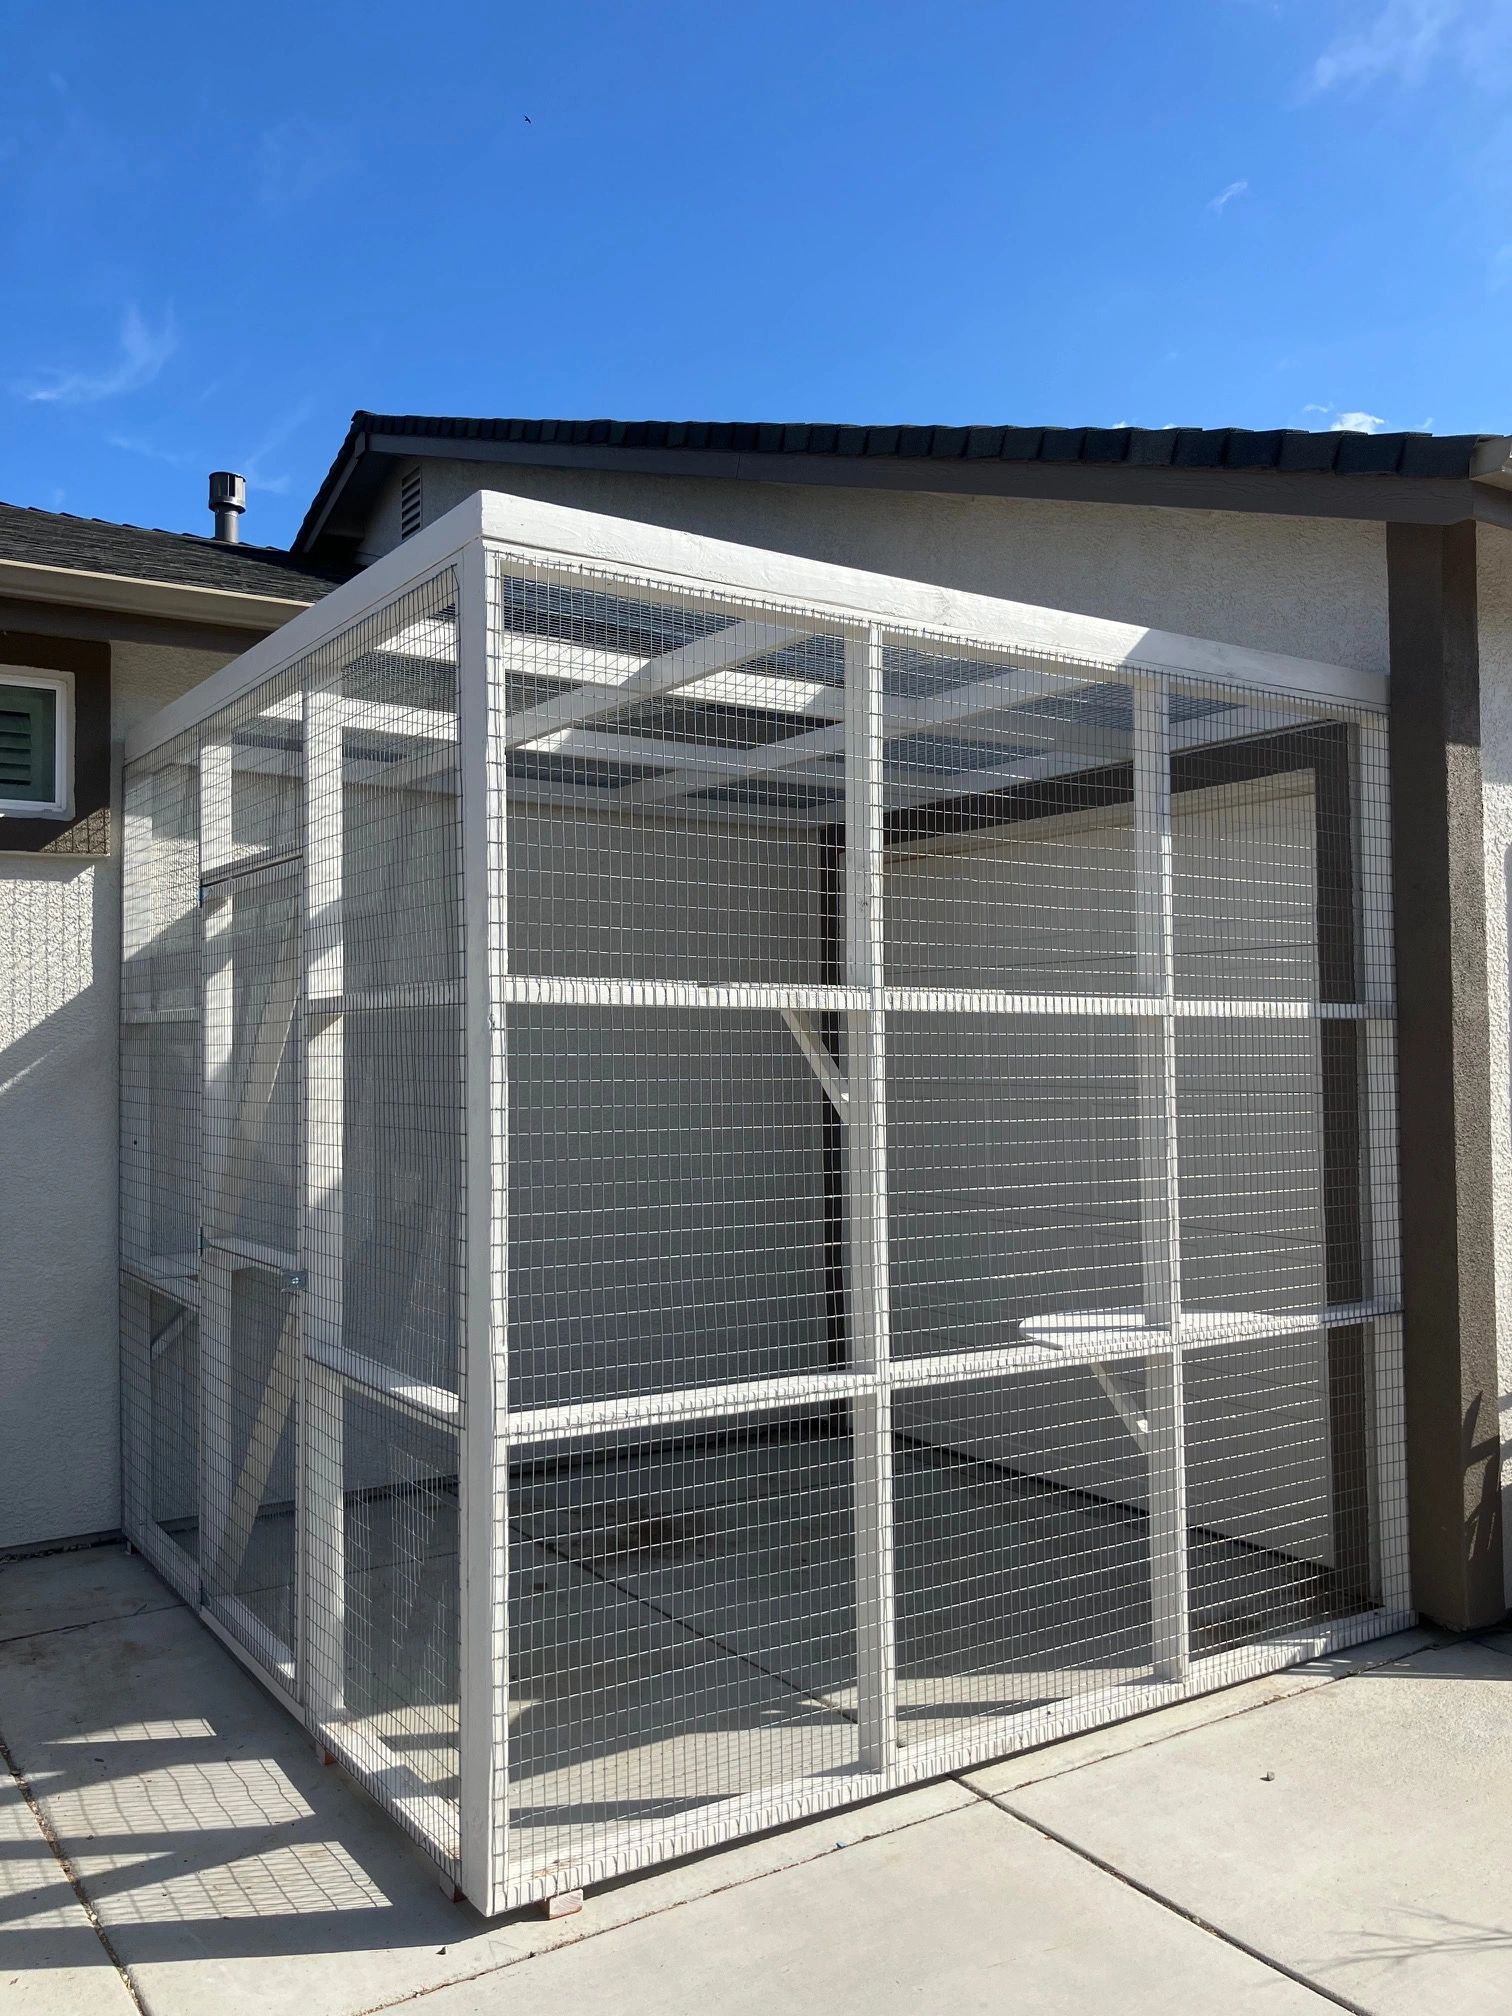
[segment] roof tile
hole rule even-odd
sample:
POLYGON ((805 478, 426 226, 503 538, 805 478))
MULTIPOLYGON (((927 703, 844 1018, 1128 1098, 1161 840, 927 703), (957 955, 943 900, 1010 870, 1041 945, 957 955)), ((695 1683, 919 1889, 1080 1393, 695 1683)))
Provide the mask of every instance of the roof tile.
POLYGON ((145 528, 0 503, 0 559, 137 580, 307 602, 318 600, 344 575, 315 568, 284 549, 218 541, 198 535, 145 528))
POLYGON ((380 414, 357 411, 342 451, 314 499, 295 543, 296 553, 315 540, 325 504, 341 486, 352 457, 381 437, 534 441, 594 447, 745 454, 928 459, 994 459, 1162 468, 1354 475, 1387 474, 1467 481, 1479 445, 1502 436, 1352 435, 1301 430, 972 426, 868 426, 828 423, 774 423, 492 419, 380 414))

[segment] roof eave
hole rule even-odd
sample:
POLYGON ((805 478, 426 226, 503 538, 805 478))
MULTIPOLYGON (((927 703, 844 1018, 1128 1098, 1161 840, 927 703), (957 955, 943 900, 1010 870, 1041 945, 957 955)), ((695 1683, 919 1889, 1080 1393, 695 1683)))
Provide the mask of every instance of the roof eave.
POLYGON ((679 477, 937 493, 1372 521, 1444 524, 1475 518, 1512 528, 1512 440, 1502 436, 1479 445, 1469 474, 1451 477, 1231 468, 1191 469, 1116 462, 962 457, 855 456, 631 445, 620 442, 507 441, 384 431, 373 414, 359 413, 294 542, 292 552, 308 558, 323 542, 351 550, 360 537, 361 510, 393 461, 430 458, 679 477))
POLYGON ((1512 489, 1512 438, 1499 437, 1483 442, 1477 449, 1472 463, 1471 480, 1500 488, 1512 489))
POLYGON ((146 579, 0 557, 0 595, 17 601, 69 605, 92 610, 141 617, 188 620, 196 623, 266 634, 309 606, 314 598, 308 595, 277 597, 184 583, 146 579))

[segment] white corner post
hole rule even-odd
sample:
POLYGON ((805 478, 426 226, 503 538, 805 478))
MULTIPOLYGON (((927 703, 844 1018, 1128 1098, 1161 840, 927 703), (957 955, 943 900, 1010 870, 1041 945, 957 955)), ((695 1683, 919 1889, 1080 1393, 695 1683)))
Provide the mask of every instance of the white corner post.
MULTIPOLYGON (((122 1385, 121 1484, 124 1530, 133 1541, 148 1530, 150 1508, 152 1352, 124 1321, 122 1327, 123 1375, 122 1385)), ((151 1114, 144 1110, 141 1085, 134 1081, 124 1044, 120 1058, 121 1090, 118 1130, 121 1209, 119 1236, 121 1261, 152 1262, 151 1114)), ((122 881, 128 893, 135 861, 150 858, 153 811, 142 811, 137 792, 122 785, 122 881)), ((150 935, 136 927, 129 894, 122 908, 122 976, 123 1028, 129 1024, 132 1011, 132 961, 150 935)), ((153 773, 148 787, 156 798, 159 773, 153 773)), ((135 1291, 151 1311, 144 1287, 135 1291)))
POLYGON ((1403 1335, 1398 1156, 1397 1078, 1388 722, 1383 716, 1362 719, 1352 739, 1360 887, 1357 996, 1368 1011, 1362 1027, 1364 1092, 1365 1206, 1369 1230, 1367 1298, 1386 1313, 1374 1315, 1371 1326, 1370 1382, 1373 1406, 1370 1458, 1373 1489, 1371 1544, 1372 1579, 1379 1604, 1390 1613, 1412 1609, 1404 1432, 1403 1335))
POLYGON ((502 987, 507 965, 503 692, 491 675, 495 589, 487 549, 474 538, 457 558, 459 741, 459 810, 462 823, 464 1019, 463 1111, 459 1116, 464 1138, 464 1310, 459 1369, 462 1408, 459 1465, 460 1649, 460 1876, 465 1895, 484 1913, 502 1909, 507 1815, 507 1367, 507 1032, 502 987))
POLYGON ((846 985, 864 992, 865 1004, 847 1012, 845 1121, 849 1204, 851 1369, 866 1380, 853 1402, 857 1600, 858 1751, 861 1769, 892 1775, 897 1744, 890 1343, 883 915, 883 651, 881 632, 873 625, 845 642, 846 832, 846 985))
POLYGON ((344 834, 342 700, 339 671, 331 679, 310 685, 305 698, 304 971, 304 1178, 302 1260, 304 1266, 301 1439, 300 1680, 307 1711, 317 1728, 344 1716, 345 1614, 344 1386, 322 1361, 338 1352, 343 1336, 344 1024, 343 838, 344 834))
POLYGON ((225 1541, 230 1516, 232 1419, 230 1350, 231 1282, 229 1263, 209 1246, 205 1232, 217 1205, 225 1172, 233 1115, 232 1081, 234 982, 230 935, 232 919, 230 900, 213 900, 205 877, 230 857, 232 842, 232 750, 228 732, 205 735, 201 750, 200 913, 204 967, 204 1002, 199 1256, 200 1310, 200 1466, 199 1579, 202 1603, 210 1595, 209 1582, 225 1541))
POLYGON ((1136 987, 1155 1007, 1140 1018, 1136 1035, 1143 1323, 1158 1339, 1148 1358, 1146 1407, 1153 1668, 1158 1680, 1178 1683, 1187 1677, 1190 1660, 1182 1344, 1181 1336, 1173 940, 1173 864, 1169 694, 1165 680, 1139 677, 1132 681, 1136 987))

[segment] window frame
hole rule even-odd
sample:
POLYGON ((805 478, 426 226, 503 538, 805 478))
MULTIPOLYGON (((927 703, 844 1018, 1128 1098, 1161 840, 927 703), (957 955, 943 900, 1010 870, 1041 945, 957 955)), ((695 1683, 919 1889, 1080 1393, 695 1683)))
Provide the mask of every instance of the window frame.
POLYGON ((12 817, 69 820, 74 814, 74 674, 70 671, 0 663, 0 686, 52 689, 57 695, 55 720, 53 794, 48 800, 15 799, 0 794, 0 820, 12 817))

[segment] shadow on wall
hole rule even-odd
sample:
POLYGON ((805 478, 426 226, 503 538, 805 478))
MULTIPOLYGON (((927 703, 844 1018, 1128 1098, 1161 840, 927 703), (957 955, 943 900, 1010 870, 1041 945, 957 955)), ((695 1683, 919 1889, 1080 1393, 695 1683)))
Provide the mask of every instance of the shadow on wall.
POLYGON ((118 904, 116 863, 0 860, 0 1306, 5 1344, 5 1405, 0 1410, 0 1545, 16 1545, 114 1526, 119 1521, 115 1309, 118 904))

